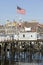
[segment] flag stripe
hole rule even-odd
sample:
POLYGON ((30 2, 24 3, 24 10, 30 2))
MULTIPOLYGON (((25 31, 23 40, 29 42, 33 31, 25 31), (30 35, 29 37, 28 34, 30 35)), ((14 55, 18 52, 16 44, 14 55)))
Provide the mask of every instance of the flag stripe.
POLYGON ((17 13, 21 14, 25 14, 25 10, 17 6, 17 13))

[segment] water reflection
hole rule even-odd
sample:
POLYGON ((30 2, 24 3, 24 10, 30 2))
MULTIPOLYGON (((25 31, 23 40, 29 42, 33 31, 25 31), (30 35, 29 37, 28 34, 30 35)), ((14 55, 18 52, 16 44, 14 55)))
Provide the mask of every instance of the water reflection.
MULTIPOLYGON (((42 56, 41 52, 38 52, 30 54, 30 52, 14 52, 14 61, 16 62, 20 62, 18 61, 23 62, 32 62, 37 61, 35 62, 39 61, 41 61, 39 62, 43 61, 43 54, 42 56)), ((12 57, 8 51, 7 56, 7 58, 9 59, 13 58, 12 57)))
POLYGON ((14 59, 14 61, 27 62, 34 62, 34 61, 38 62, 41 61, 39 62, 43 61, 43 57, 41 53, 42 52, 37 52, 33 54, 31 54, 28 52, 19 52, 21 53, 15 52, 14 59))
MULTIPOLYGON (((34 63, 43 63, 43 56, 41 52, 38 52, 30 54, 30 52, 14 52, 14 56, 12 61, 12 58, 12 53, 8 51, 5 56, 4 61, 4 65, 6 64, 7 65, 11 64, 9 65, 11 65, 12 62, 14 63, 17 62, 22 62, 31 63, 29 62, 34 63)), ((0 55, 0 62, 1 64, 1 60, 2 60, 0 55)))

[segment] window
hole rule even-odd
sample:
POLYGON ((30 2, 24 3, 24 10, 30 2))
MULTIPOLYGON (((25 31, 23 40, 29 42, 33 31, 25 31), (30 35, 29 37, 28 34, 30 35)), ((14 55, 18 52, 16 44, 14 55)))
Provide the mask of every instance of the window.
POLYGON ((32 35, 31 36, 32 38, 32 35))
POLYGON ((25 37, 25 34, 23 34, 23 37, 25 37))

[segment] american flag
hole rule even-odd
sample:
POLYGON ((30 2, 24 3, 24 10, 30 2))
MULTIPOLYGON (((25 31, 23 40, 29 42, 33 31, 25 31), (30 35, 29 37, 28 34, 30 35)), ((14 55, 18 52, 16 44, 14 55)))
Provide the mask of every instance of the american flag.
POLYGON ((17 7, 17 13, 21 14, 25 14, 25 10, 21 8, 18 6, 17 7))

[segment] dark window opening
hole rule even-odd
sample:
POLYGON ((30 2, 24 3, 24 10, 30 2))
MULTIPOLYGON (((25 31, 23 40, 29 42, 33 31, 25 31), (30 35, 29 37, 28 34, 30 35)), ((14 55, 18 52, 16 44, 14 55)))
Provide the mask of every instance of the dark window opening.
POLYGON ((23 37, 25 37, 25 34, 23 34, 23 37))
POLYGON ((31 36, 32 38, 32 35, 31 36))

